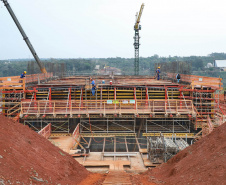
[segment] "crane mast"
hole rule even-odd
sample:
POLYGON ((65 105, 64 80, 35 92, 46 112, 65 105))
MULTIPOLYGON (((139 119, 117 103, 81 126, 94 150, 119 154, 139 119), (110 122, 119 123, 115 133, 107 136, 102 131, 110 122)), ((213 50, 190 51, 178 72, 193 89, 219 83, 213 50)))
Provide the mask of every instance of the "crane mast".
POLYGON ((139 30, 141 30, 141 25, 139 24, 140 22, 141 17, 144 7, 144 2, 141 6, 139 13, 140 14, 136 14, 136 19, 134 27, 135 32, 134 41, 135 56, 134 67, 134 75, 139 75, 139 44, 140 46, 139 39, 140 39, 139 34, 139 30))
POLYGON ((47 73, 45 67, 44 68, 37 54, 30 41, 22 27, 14 13, 12 9, 7 0, 2 0, 0 1, 4 1, 3 2, 12 18, 14 21, 22 36, 27 45, 35 59, 42 73, 47 73))

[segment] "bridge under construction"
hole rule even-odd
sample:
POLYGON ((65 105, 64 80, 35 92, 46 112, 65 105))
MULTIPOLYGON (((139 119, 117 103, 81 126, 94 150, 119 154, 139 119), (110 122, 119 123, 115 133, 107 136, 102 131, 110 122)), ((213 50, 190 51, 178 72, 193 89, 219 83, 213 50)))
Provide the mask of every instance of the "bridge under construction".
POLYGON ((110 168, 124 168, 129 165, 132 170, 132 162, 131 158, 139 153, 144 164, 142 168, 147 167, 154 166, 168 160, 172 156, 196 140, 208 134, 216 127, 225 122, 226 116, 225 101, 222 92, 222 83, 220 78, 216 78, 181 74, 182 82, 178 83, 173 82, 175 74, 169 72, 164 80, 157 80, 149 76, 92 76, 96 83, 95 95, 92 94, 90 76, 75 76, 64 78, 55 78, 52 73, 27 75, 25 80, 18 77, 8 77, 0 78, 1 98, 1 106, 2 114, 28 126, 62 148, 73 156, 82 157, 77 160, 86 167, 103 166, 107 166, 110 168), (95 162, 94 158, 100 158, 99 163, 95 162), (122 159, 123 162, 119 165, 118 162, 122 159), (64 137, 63 141, 57 139, 64 137), (110 158, 113 160, 105 160, 110 158))

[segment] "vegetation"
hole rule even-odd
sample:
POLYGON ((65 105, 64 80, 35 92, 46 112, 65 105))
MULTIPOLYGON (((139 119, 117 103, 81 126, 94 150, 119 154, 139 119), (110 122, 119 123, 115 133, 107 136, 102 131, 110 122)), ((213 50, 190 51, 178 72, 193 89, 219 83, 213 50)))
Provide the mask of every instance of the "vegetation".
MULTIPOLYGON (((226 82, 226 72, 222 72, 215 68, 205 68, 209 62, 213 64, 215 60, 226 60, 226 53, 213 53, 207 56, 195 56, 183 57, 177 56, 161 57, 157 55, 152 56, 144 58, 145 57, 140 57, 140 71, 142 71, 142 75, 153 75, 155 70, 155 64, 160 63, 180 61, 185 61, 190 63, 191 67, 190 72, 195 75, 208 76, 219 77, 223 78, 224 85, 226 82)), ((123 75, 134 75, 134 58, 123 58, 117 57, 115 58, 102 58, 80 59, 44 59, 42 60, 48 71, 48 63, 52 63, 55 65, 63 63, 65 63, 66 73, 73 74, 79 74, 83 73, 90 74, 95 73, 95 68, 98 64, 102 70, 106 66, 115 67, 121 69, 123 75)), ((0 76, 4 77, 7 76, 13 76, 20 75, 26 69, 29 75, 29 71, 27 69, 29 61, 25 59, 23 60, 0 60, 0 68, 2 69, 0 72, 0 76)), ((34 68, 35 73, 41 72, 35 62, 34 68)), ((58 65, 58 70, 60 67, 58 65)))

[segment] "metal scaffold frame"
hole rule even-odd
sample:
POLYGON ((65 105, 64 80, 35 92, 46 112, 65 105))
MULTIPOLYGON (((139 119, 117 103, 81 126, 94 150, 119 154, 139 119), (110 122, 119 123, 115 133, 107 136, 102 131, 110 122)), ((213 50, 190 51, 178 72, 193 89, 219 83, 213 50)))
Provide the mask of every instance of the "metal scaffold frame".
POLYGON ((47 120, 41 119, 39 120, 35 119, 37 120, 24 120, 24 125, 27 125, 32 129, 38 132, 44 128, 44 127, 50 123, 51 123, 52 131, 52 133, 69 133, 70 129, 69 124, 69 120, 47 120))
POLYGON ((110 119, 106 118, 100 119, 82 119, 81 117, 80 122, 81 127, 80 133, 135 133, 136 121, 136 119, 110 119))
MULTIPOLYGON (((146 127, 150 127, 155 124, 163 134, 172 133, 190 134, 193 125, 198 132, 202 129, 208 129, 208 132, 226 121, 225 110, 226 112, 225 101, 221 98, 223 95, 223 91, 217 91, 211 86, 194 86, 178 84, 173 84, 167 81, 149 84, 149 81, 156 81, 148 77, 119 77, 109 78, 105 81, 113 80, 113 85, 101 84, 102 80, 107 76, 102 76, 96 77, 97 87, 94 97, 92 96, 89 77, 78 77, 56 81, 47 82, 37 85, 31 84, 37 82, 37 77, 39 77, 38 81, 52 78, 52 73, 47 74, 41 74, 27 75, 25 80, 21 84, 19 77, 3 77, 0 83, 2 91, 2 102, 0 102, 3 114, 21 122, 33 120, 39 121, 52 119, 51 123, 58 120, 69 119, 106 119, 117 119, 126 121, 130 119, 136 120, 143 119, 153 120, 151 121, 146 121, 146 127), (172 128, 169 129, 168 125, 160 123, 162 119, 166 119, 172 128), (182 124, 181 119, 186 120, 184 125, 182 124), (214 125, 212 129, 210 125, 214 125), (176 127, 181 129, 177 130, 176 127)), ((115 130, 115 134, 119 133, 134 134, 136 129, 133 122, 127 126, 123 123, 109 121, 110 124, 122 130, 115 130)), ((92 128, 94 133, 98 130, 108 133, 111 129, 105 125, 105 131, 102 127, 91 120, 89 124, 84 123, 83 126, 92 128)), ((144 126, 144 134, 152 134, 157 133, 144 126)), ((191 77, 183 76, 185 81, 193 79, 197 80, 197 76, 192 75, 191 77)), ((210 80, 220 83, 220 78, 211 78, 210 80)), ((209 78, 202 77, 203 82, 207 83, 209 78)), ((35 125, 30 124, 31 127, 35 125)))
POLYGON ((152 118, 150 119, 146 119, 145 129, 146 133, 182 133, 190 133, 191 124, 191 120, 182 118, 172 118, 158 119, 152 118))
POLYGON ((147 142, 148 156, 151 162, 154 163, 159 163, 166 162, 180 151, 184 149, 190 145, 185 140, 181 138, 165 137, 164 135, 160 134, 160 136, 152 136, 147 138, 147 142))

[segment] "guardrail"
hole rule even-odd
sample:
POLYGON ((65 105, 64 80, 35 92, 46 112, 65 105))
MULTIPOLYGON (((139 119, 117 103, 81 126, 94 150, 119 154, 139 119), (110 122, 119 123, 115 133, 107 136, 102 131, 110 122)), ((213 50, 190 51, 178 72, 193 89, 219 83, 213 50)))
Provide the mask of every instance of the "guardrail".
POLYGON ((54 77, 53 76, 53 72, 48 72, 50 73, 42 73, 38 74, 26 75, 25 79, 26 81, 26 83, 37 82, 39 79, 40 81, 50 78, 54 77))
POLYGON ((20 76, 1 77, 0 80, 0 90, 5 89, 21 89, 25 90, 25 84, 28 83, 34 82, 38 82, 38 80, 42 81, 43 80, 53 77, 53 72, 49 73, 43 74, 45 73, 36 74, 26 75, 26 77, 24 78, 20 78, 20 76))
POLYGON ((213 131, 214 127, 212 122, 209 116, 207 116, 207 122, 209 130, 209 134, 210 133, 213 131))
POLYGON ((38 132, 39 135, 41 135, 47 139, 50 137, 51 133, 51 123, 48 124, 48 125, 43 128, 43 129, 38 132))
POLYGON ((18 103, 16 104, 12 107, 8 109, 7 110, 7 117, 11 116, 12 115, 13 115, 18 112, 18 114, 21 110, 20 107, 21 103, 16 102, 18 103))
POLYGON ((85 114, 104 114, 102 115, 111 114, 191 114, 195 113, 194 110, 193 104, 191 100, 70 100, 72 101, 63 100, 61 101, 57 100, 47 101, 49 100, 33 101, 28 101, 26 100, 21 102, 21 113, 24 115, 39 115, 37 116, 43 115, 43 116, 51 114, 54 115, 61 114, 65 115, 69 115, 78 114, 76 115, 85 114))
POLYGON ((80 138, 81 138, 80 134, 79 130, 80 132, 80 124, 78 124, 73 132, 72 136, 73 140, 73 146, 72 144, 73 147, 71 148, 75 148, 79 145, 81 148, 85 148, 80 144, 80 138))
POLYGON ((20 76, 16 76, 12 77, 1 77, 0 80, 0 90, 5 89, 13 88, 14 89, 21 89, 25 90, 25 78, 20 78, 20 76))
MULTIPOLYGON (((209 77, 201 76, 191 75, 181 74, 180 73, 181 81, 190 83, 192 86, 193 89, 195 85, 204 86, 211 87, 215 89, 223 89, 222 84, 223 86, 222 79, 222 78, 209 77)), ((171 79, 176 79, 176 75, 178 75, 175 73, 167 73, 167 77, 171 79)))

